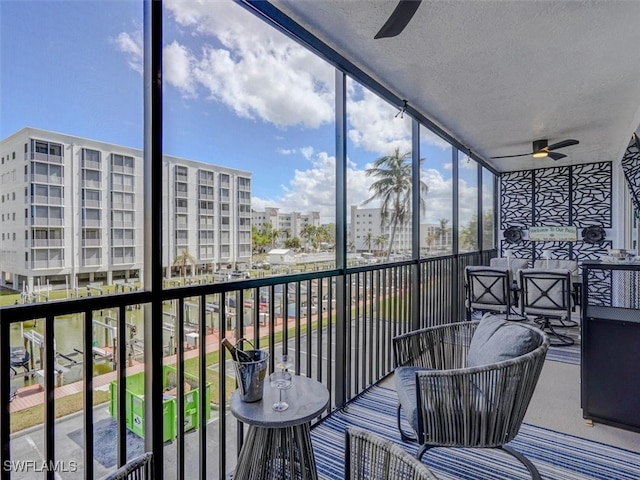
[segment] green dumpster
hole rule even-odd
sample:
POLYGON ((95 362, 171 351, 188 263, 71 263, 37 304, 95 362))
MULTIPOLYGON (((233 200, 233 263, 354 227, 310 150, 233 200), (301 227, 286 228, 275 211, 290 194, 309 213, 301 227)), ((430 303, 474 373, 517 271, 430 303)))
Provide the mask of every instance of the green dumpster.
MULTIPOLYGON (((125 421, 127 428, 140 437, 144 438, 145 403, 144 394, 144 371, 127 377, 125 397, 126 407, 126 416, 125 421)), ((164 365, 163 370, 163 441, 173 441, 177 435, 177 404, 176 400, 177 384, 177 373, 175 368, 164 365)), ((184 374, 184 432, 199 428, 199 392, 197 378, 188 374, 184 374)), ((110 394, 109 412, 112 417, 116 419, 117 411, 117 381, 112 381, 109 386, 110 394)), ((210 393, 211 383, 206 382, 206 404, 210 405, 210 393)), ((210 408, 205 410, 205 419, 210 418, 210 408)))

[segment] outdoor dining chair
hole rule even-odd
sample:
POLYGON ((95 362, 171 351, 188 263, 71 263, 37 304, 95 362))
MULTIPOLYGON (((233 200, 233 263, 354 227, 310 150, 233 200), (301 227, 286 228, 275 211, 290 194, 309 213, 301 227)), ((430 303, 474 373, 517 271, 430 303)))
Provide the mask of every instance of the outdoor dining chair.
POLYGON ((506 258, 498 257, 490 259, 490 266, 503 268, 507 267, 511 271, 512 279, 519 286, 519 277, 518 272, 519 270, 529 268, 529 259, 525 258, 506 258))
POLYGON ((467 312, 467 320, 471 320, 473 312, 491 312, 504 314, 508 317, 511 312, 513 303, 512 276, 508 267, 466 266, 465 271, 466 306, 467 312))
POLYGON ((577 322, 571 320, 572 300, 572 292, 571 271, 564 269, 535 269, 520 270, 521 295, 520 306, 522 315, 528 318, 532 318, 542 329, 550 334, 552 346, 569 346, 574 344, 574 339, 556 329, 560 327, 577 327, 577 322), (551 320, 557 320, 560 324, 554 324, 551 320))
MULTIPOLYGON (((573 303, 572 310, 575 310, 575 306, 580 305, 581 301, 581 280, 579 272, 579 265, 577 260, 563 259, 539 258, 541 259, 536 259, 532 268, 550 270, 561 269, 565 269, 569 270, 571 275, 572 289, 571 294, 573 303)), ((562 324, 564 326, 576 326, 577 323, 569 320, 562 324)))

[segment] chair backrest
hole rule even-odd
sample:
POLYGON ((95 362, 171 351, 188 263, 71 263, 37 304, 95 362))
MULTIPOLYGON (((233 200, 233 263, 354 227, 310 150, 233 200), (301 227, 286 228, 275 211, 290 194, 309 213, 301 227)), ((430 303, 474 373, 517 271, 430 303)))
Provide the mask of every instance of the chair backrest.
POLYGON ((457 322, 417 330, 393 338, 396 364, 409 367, 404 374, 396 369, 396 388, 406 417, 416 434, 419 442, 432 446, 493 447, 507 443, 517 435, 541 372, 549 345, 549 337, 538 328, 525 322, 512 322, 488 315, 479 321, 457 322), (494 350, 496 342, 503 342, 496 362, 468 368, 468 358, 472 343, 477 347, 494 350), (403 379, 409 379, 412 372, 415 380, 403 384, 403 379), (413 359, 418 359, 420 363, 413 363, 413 359))
POLYGON ((490 267, 505 267, 509 268, 512 274, 512 279, 519 285, 519 277, 518 270, 529 268, 529 259, 523 258, 513 258, 509 259, 505 258, 498 257, 490 259, 490 267))
POLYGON ((508 267, 514 273, 521 269, 529 268, 529 259, 523 258, 513 258, 509 259, 505 258, 498 257, 490 259, 490 267, 508 267))
POLYGON ((130 460, 124 465, 102 479, 104 480, 153 480, 153 455, 150 451, 143 454, 130 460))
POLYGON ((437 478, 427 466, 396 444, 371 432, 350 425, 346 430, 345 469, 345 478, 351 480, 382 480, 395 479, 432 480, 437 478))
POLYGON ((551 270, 534 268, 520 271, 521 295, 521 311, 523 315, 553 316, 563 318, 571 318, 571 271, 567 269, 555 269, 551 270))
POLYGON ((511 305, 511 298, 512 276, 511 271, 506 267, 467 266, 465 271, 467 294, 467 307, 472 310, 486 310, 500 312, 509 312, 511 305))
POLYGON ((560 269, 566 269, 570 271, 573 276, 578 275, 578 263, 576 260, 556 259, 537 259, 534 263, 534 268, 539 269, 553 270, 560 269))

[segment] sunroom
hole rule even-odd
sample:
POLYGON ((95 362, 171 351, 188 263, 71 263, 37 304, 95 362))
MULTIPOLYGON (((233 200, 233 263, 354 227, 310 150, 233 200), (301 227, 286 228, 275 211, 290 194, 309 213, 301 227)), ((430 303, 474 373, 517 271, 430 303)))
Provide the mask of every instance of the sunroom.
MULTIPOLYGON (((114 48, 133 77, 119 80, 120 93, 97 86, 96 97, 123 96, 139 110, 137 133, 139 138, 119 137, 142 146, 143 163, 132 168, 143 184, 133 243, 143 254, 136 277, 97 284, 101 269, 55 270, 58 278, 73 277, 65 298, 41 289, 32 301, 0 306, 0 364, 6 373, 0 380, 2 478, 103 478, 144 451, 153 453, 154 478, 230 478, 251 452, 239 456, 252 431, 231 405, 238 394, 233 360, 221 348, 222 337, 268 354, 267 373, 275 372, 284 354, 293 373, 320 385, 328 400, 310 420, 310 449, 319 478, 344 478, 345 428, 351 424, 390 439, 413 456, 418 448, 394 430, 397 396, 394 387, 394 337, 418 330, 467 320, 465 267, 490 264, 492 258, 577 261, 583 272, 625 277, 591 293, 588 274, 580 281, 581 298, 570 315, 579 325, 566 329, 573 346, 550 347, 521 430, 512 445, 535 464, 543 479, 632 478, 640 467, 639 418, 588 418, 581 381, 585 382, 583 321, 591 297, 612 306, 614 295, 624 311, 598 330, 629 368, 597 373, 612 378, 609 410, 626 403, 639 412, 638 331, 638 275, 633 257, 638 248, 637 212, 640 207, 640 147, 636 135, 640 121, 640 57, 629 54, 640 41, 640 4, 625 2, 414 1, 202 2, 173 0, 118 3, 136 32, 111 30, 114 48), (251 178, 189 179, 186 169, 173 172, 164 161, 167 155, 195 159, 251 173, 251 178), (265 242, 250 232, 250 211, 289 210, 286 226, 265 242), (169 204, 166 180, 175 191, 197 190, 204 196, 169 204), (319 212, 319 228, 296 227, 296 212, 319 212), (11 355, 22 345, 31 357, 21 365, 11 355), (286 251, 286 260, 277 265, 267 251, 286 251), (613 253, 629 252, 626 264, 611 263, 613 253), (545 237, 545 230, 565 232, 558 241, 545 237), (294 228, 300 228, 299 244, 287 243, 294 228), (390 31, 378 33, 389 18, 397 20, 390 31), (288 182, 277 195, 267 187, 288 182), (220 239, 239 238, 230 248, 220 239), (238 181, 235 200, 228 189, 238 181)), ((529 479, 531 475, 512 457, 484 450, 446 448, 427 453, 421 460, 438 478, 529 479)), ((28 11, 3 6, 3 16, 53 18, 60 13, 56 1, 28 11)), ((72 16, 90 12, 98 23, 108 24, 115 10, 87 2, 72 16)), ((84 58, 69 55, 58 62, 70 68, 84 58)), ((60 131, 71 126, 44 122, 43 128, 60 131)), ((80 253, 70 243, 61 262, 80 253)), ((97 50, 87 68, 101 68, 97 50)), ((75 39, 73 29, 59 32, 60 38, 75 39)), ((283 395, 294 406, 299 399, 289 391, 283 395)), ((92 136, 79 125, 73 135, 92 136)), ((71 22, 86 35, 90 26, 71 22)), ((66 203, 63 217, 74 209, 66 203)), ((288 478, 280 468, 275 478, 288 478)))

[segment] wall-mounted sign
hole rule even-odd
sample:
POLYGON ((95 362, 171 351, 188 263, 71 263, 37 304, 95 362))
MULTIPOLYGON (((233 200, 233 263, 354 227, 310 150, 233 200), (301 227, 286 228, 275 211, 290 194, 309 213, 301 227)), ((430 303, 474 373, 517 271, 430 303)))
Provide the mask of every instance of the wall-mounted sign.
POLYGON ((577 227, 573 226, 564 226, 560 227, 554 226, 542 226, 540 227, 529 227, 528 234, 528 239, 531 241, 554 241, 573 242, 577 241, 577 227))

